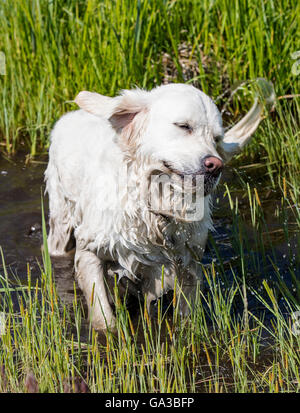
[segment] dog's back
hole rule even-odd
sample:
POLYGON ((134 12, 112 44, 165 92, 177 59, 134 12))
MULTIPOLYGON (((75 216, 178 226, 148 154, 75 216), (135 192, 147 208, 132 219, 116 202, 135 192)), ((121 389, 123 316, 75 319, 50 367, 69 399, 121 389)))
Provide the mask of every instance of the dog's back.
MULTIPOLYGON (((46 190, 49 194, 50 212, 50 231, 48 240, 50 255, 63 255, 67 252, 67 248, 72 232, 76 226, 80 225, 84 214, 87 214, 93 203, 97 202, 97 195, 103 207, 115 185, 114 172, 114 165, 121 164, 122 152, 113 140, 114 134, 108 122, 103 118, 88 113, 82 110, 78 110, 66 114, 57 121, 51 134, 51 144, 49 152, 49 163, 45 172, 46 190)), ((96 228, 97 216, 94 216, 96 228)))

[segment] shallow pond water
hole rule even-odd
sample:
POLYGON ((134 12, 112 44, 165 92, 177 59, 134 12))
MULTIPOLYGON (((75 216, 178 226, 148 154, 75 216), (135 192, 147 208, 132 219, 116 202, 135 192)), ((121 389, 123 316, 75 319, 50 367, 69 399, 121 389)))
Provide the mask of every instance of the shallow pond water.
MULTIPOLYGON (((30 266, 32 278, 37 279, 40 273, 38 262, 42 262, 41 255, 42 234, 41 227, 41 195, 43 195, 46 218, 48 213, 48 201, 44 194, 45 185, 43 175, 48 159, 41 159, 26 166, 23 159, 8 160, 1 157, 0 165, 0 245, 3 250, 6 265, 10 274, 15 274, 24 284, 27 279, 27 265, 30 266)), ((233 220, 227 201, 224 197, 224 188, 222 184, 217 192, 214 213, 215 231, 211 235, 203 260, 203 264, 209 264, 213 261, 218 262, 218 255, 215 251, 215 247, 222 258, 225 273, 229 281, 232 275, 230 266, 235 267, 235 261, 239 260, 238 253, 232 244, 233 220)), ((246 193, 239 188, 240 179, 254 180, 253 176, 242 172, 237 173, 228 167, 221 180, 228 182, 237 189, 241 213, 244 217, 244 224, 247 232, 248 244, 244 253, 247 258, 249 280, 254 278, 256 286, 262 283, 262 278, 276 279, 274 267, 270 262, 266 263, 260 251, 255 250, 255 233, 251 227, 250 222, 251 218, 243 199, 246 193)), ((291 236, 288 247, 279 224, 274 221, 273 214, 275 206, 278 202, 277 195, 273 190, 264 190, 262 200, 268 228, 272 236, 272 256, 275 260, 280 273, 287 285, 291 285, 290 272, 291 259, 295 258, 295 271, 299 278, 299 273, 296 264, 298 246, 297 241, 297 233, 291 236)), ((66 302, 72 302, 73 296, 73 265, 71 260, 53 260, 55 278, 59 295, 66 302)), ((254 182, 260 191, 263 186, 263 180, 254 182)), ((249 305, 255 309, 256 303, 251 301, 251 296, 249 305)))
MULTIPOLYGON (((33 282, 40 277, 40 270, 39 266, 42 262, 41 248, 42 242, 41 209, 42 197, 44 202, 45 217, 47 220, 48 212, 48 200, 44 193, 45 189, 44 178, 44 173, 47 163, 47 158, 33 162, 26 166, 23 158, 17 159, 9 160, 1 158, 0 163, 0 246, 2 248, 6 267, 13 278, 14 274, 21 282, 27 283, 28 266, 29 266, 33 282)), ((59 260, 51 259, 55 270, 55 279, 57 284, 57 288, 61 298, 68 303, 72 302, 74 295, 73 264, 72 260, 59 260)), ((3 266, 2 262, 0 262, 0 273, 3 266)))
POLYGON ((33 275, 38 275, 39 271, 37 260, 41 261, 41 197, 43 185, 43 173, 47 162, 42 161, 26 166, 23 159, 8 160, 1 158, 0 164, 0 245, 3 250, 6 264, 8 268, 22 280, 27 279, 27 263, 29 263, 33 275))

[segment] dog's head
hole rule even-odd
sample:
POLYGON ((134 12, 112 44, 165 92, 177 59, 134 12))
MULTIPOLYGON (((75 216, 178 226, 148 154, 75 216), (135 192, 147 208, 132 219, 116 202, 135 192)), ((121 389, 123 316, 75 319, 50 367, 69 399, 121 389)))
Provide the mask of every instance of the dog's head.
POLYGON ((220 112, 208 96, 191 85, 181 84, 171 84, 158 87, 149 92, 139 89, 123 91, 120 96, 113 98, 106 97, 99 94, 84 91, 79 93, 75 100, 79 107, 95 115, 108 119, 118 135, 119 143, 125 150, 141 157, 151 158, 158 169, 164 173, 176 175, 179 180, 187 176, 193 178, 202 177, 204 181, 204 196, 208 195, 218 182, 224 163, 241 150, 256 129, 261 119, 262 106, 256 101, 249 113, 234 127, 224 134, 220 112))

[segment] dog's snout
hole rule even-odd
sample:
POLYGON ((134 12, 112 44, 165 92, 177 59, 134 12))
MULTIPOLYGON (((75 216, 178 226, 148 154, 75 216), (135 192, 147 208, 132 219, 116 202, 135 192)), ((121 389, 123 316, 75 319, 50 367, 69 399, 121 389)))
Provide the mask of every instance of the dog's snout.
POLYGON ((204 158, 202 162, 205 173, 213 175, 217 175, 220 173, 224 166, 222 160, 214 156, 208 156, 204 158))

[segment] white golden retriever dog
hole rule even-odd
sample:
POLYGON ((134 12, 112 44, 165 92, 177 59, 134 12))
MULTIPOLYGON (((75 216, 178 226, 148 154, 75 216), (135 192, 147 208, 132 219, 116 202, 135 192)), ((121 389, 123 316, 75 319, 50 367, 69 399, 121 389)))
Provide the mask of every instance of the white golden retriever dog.
MULTIPOLYGON (((54 256, 69 254, 75 240, 75 270, 78 283, 85 296, 89 309, 89 317, 95 329, 114 328, 115 318, 105 279, 116 272, 121 280, 127 279, 129 291, 139 291, 147 297, 147 305, 167 291, 174 288, 175 277, 181 293, 181 313, 186 313, 194 299, 197 283, 202 283, 199 262, 202 257, 211 223, 211 192, 218 182, 224 163, 241 150, 256 129, 261 119, 262 106, 257 100, 248 114, 236 125, 224 134, 220 112, 209 97, 192 86, 183 84, 169 84, 147 91, 138 89, 122 91, 121 95, 113 98, 85 91, 79 93, 74 102, 82 109, 65 114, 57 123, 52 131, 48 166, 45 173, 46 189, 49 195, 50 213, 48 244, 50 254, 54 256), (187 187, 193 195, 197 187, 196 178, 202 178, 199 185, 202 189, 200 214, 187 215, 192 200, 182 202, 182 208, 166 209, 156 202, 150 202, 150 194, 160 200, 171 199, 175 189, 187 176, 193 179, 187 187), (169 191, 151 190, 149 183, 151 176, 173 176, 169 191), (164 282, 162 286, 162 266, 164 266, 164 282)), ((182 193, 188 192, 183 185, 182 193)))

